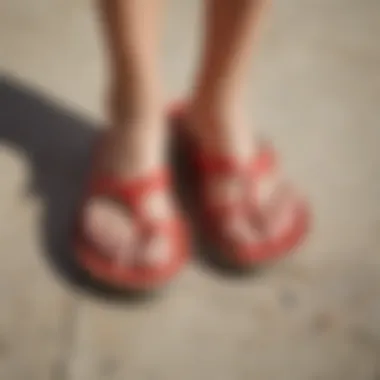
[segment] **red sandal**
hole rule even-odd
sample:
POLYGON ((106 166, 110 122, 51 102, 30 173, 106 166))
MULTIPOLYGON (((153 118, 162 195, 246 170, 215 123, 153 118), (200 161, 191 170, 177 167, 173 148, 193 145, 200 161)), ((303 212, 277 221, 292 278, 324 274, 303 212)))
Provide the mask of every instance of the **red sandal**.
MULTIPOLYGON (((145 203, 154 192, 160 191, 167 192, 171 185, 169 173, 165 171, 151 176, 131 181, 124 182, 114 178, 96 176, 90 181, 85 201, 95 197, 104 197, 116 201, 129 212, 139 232, 139 251, 143 252, 152 237, 163 234, 169 239, 170 256, 165 264, 154 266, 135 263, 122 265, 112 258, 104 254, 87 238, 83 228, 82 213, 78 225, 75 242, 78 261, 83 268, 94 278, 114 287, 132 291, 140 291, 153 290, 166 284, 179 272, 186 262, 189 256, 188 236, 182 217, 177 213, 167 221, 152 221, 147 215, 145 203)), ((140 253, 134 251, 134 257, 140 253)))
MULTIPOLYGON (((194 175, 195 200, 200 207, 200 211, 196 219, 201 225, 202 231, 207 233, 206 239, 218 252, 219 258, 223 263, 238 269, 246 269, 260 263, 282 257, 297 247, 306 236, 309 228, 310 215, 307 203, 299 199, 293 207, 292 214, 292 219, 288 227, 283 230, 279 236, 273 237, 269 236, 265 230, 265 215, 258 209, 257 186, 266 176, 272 174, 279 166, 274 151, 269 144, 262 143, 258 153, 249 166, 243 168, 229 157, 211 157, 200 151, 197 143, 186 129, 186 107, 180 104, 173 106, 169 113, 171 122, 174 128, 175 143, 179 148, 181 155, 186 156, 188 163, 188 168, 194 175), (211 205, 210 199, 205 196, 205 183, 216 176, 232 176, 236 177, 255 190, 256 205, 248 200, 243 198, 240 202, 223 207, 211 205), (255 212, 249 212, 250 217, 261 237, 253 242, 245 244, 240 243, 236 245, 226 234, 223 228, 226 218, 232 219, 236 214, 243 213, 248 216, 248 210, 253 210, 255 212)), ((278 188, 275 191, 279 197, 287 195, 285 186, 280 192, 278 188)))

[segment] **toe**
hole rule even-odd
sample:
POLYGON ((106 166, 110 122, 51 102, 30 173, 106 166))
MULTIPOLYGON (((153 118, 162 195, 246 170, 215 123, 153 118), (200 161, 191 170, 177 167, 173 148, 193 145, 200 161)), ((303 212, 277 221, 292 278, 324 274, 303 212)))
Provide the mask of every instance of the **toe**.
POLYGON ((94 199, 90 201, 85 209, 84 218, 85 233, 93 244, 99 251, 99 253, 115 260, 118 264, 125 263, 131 260, 133 249, 136 239, 137 232, 135 226, 126 212, 116 204, 108 200, 94 199))
POLYGON ((279 238, 288 234, 296 223, 297 213, 300 203, 300 198, 292 188, 289 186, 283 188, 282 192, 277 192, 268 203, 265 208, 265 217, 268 234, 272 237, 279 238))
POLYGON ((170 260, 170 246, 168 237, 163 234, 157 234, 151 238, 147 244, 145 249, 139 260, 141 264, 145 265, 149 267, 162 267, 168 264, 170 260))
POLYGON ((227 218, 224 228, 224 232, 226 237, 231 240, 234 245, 247 246, 257 243, 260 239, 259 233, 251 224, 248 219, 243 216, 245 215, 237 215, 233 217, 228 219, 227 218))

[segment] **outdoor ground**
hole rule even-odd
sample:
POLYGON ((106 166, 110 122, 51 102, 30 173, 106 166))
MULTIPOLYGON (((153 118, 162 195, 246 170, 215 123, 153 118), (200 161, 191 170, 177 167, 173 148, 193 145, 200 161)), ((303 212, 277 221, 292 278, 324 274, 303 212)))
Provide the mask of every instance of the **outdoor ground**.
MULTIPOLYGON (((11 380, 376 380, 380 379, 380 84, 380 2, 376 0, 275 0, 252 68, 250 110, 254 122, 271 137, 283 156, 286 168, 311 198, 315 220, 309 239, 296 255, 264 269, 255 276, 245 279, 229 278, 195 261, 160 299, 136 305, 108 299, 86 286, 71 269, 66 256, 67 234, 73 203, 78 192, 92 142, 102 121, 102 90, 105 79, 95 13, 90 0, 2 0, 0 4, 0 69, 4 75, 0 87, 0 380, 11 380)), ((183 94, 189 83, 196 59, 200 26, 198 1, 174 0, 170 2, 163 48, 163 69, 171 96, 183 94)))

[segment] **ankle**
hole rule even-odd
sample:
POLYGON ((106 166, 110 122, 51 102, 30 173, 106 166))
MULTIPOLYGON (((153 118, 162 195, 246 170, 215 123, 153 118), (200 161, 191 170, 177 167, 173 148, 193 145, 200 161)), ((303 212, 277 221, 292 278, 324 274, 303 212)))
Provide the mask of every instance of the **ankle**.
POLYGON ((211 93, 204 91, 196 91, 191 98, 189 105, 190 112, 198 119, 214 123, 216 127, 223 122, 224 123, 235 122, 240 119, 244 113, 243 108, 243 101, 241 101, 241 97, 226 91, 223 92, 211 93))
POLYGON ((144 88, 144 86, 136 86, 132 83, 126 83, 121 77, 117 82, 116 78, 111 84, 108 97, 108 117, 113 125, 139 124, 152 125, 157 124, 157 120, 161 120, 165 117, 164 112, 164 104, 162 95, 156 88, 144 88))
POLYGON ((249 123, 245 119, 245 114, 242 102, 238 102, 236 98, 227 102, 221 98, 211 97, 194 97, 190 102, 188 106, 188 115, 189 127, 191 131, 203 146, 203 148, 207 150, 211 153, 218 153, 223 152, 224 154, 238 156, 244 158, 249 156, 251 151, 252 139, 249 123))
POLYGON ((146 98, 136 100, 125 87, 118 86, 112 89, 109 96, 108 121, 108 130, 106 135, 105 148, 105 156, 102 158, 104 170, 111 172, 118 176, 122 176, 128 179, 143 175, 159 169, 164 163, 164 151, 167 138, 166 123, 164 112, 164 108, 156 98, 153 102, 146 98))
POLYGON ((105 137, 104 146, 104 154, 102 158, 104 170, 127 179, 131 179, 143 175, 149 175, 149 173, 159 170, 165 165, 165 147, 167 138, 163 124, 151 124, 149 125, 139 122, 120 125, 114 125, 109 128, 105 137))

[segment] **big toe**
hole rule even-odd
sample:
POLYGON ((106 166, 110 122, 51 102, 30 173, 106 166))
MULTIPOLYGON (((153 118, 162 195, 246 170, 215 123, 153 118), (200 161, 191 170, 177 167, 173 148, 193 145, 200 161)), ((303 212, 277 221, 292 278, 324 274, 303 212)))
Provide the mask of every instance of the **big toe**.
POLYGON ((298 224, 299 211, 304 206, 301 198, 294 189, 288 188, 283 194, 270 202, 267 209, 266 221, 266 225, 269 235, 275 239, 279 239, 291 234, 294 228, 298 224))
POLYGON ((89 201, 85 209, 84 218, 85 233, 93 244, 98 249, 99 253, 108 257, 116 262, 128 262, 132 260, 132 254, 137 232, 135 226, 127 212, 112 201, 100 199, 94 199, 89 201))

